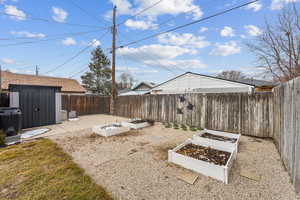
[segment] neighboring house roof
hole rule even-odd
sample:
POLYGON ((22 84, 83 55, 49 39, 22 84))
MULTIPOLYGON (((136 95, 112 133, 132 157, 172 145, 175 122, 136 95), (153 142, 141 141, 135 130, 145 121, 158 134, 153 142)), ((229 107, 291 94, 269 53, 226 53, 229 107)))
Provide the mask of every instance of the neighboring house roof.
POLYGON ((60 92, 73 93, 85 93, 86 89, 82 86, 81 86, 77 80, 68 78, 62 78, 46 76, 38 76, 34 75, 22 74, 14 73, 6 71, 2 71, 2 89, 7 90, 8 90, 9 84, 28 85, 49 86, 55 86, 62 87, 60 92))
POLYGON ((242 84, 250 86, 254 86, 253 87, 256 85, 249 83, 244 83, 240 81, 235 81, 222 78, 212 76, 206 75, 201 74, 192 72, 187 72, 185 73, 180 75, 173 78, 162 83, 157 85, 151 89, 154 89, 162 85, 178 78, 183 76, 187 74, 191 74, 200 76, 205 77, 217 79, 231 82, 236 83, 242 84))
POLYGON ((118 90, 118 94, 121 94, 126 93, 132 90, 128 88, 124 88, 126 89, 122 89, 118 90))
POLYGON ((260 87, 267 86, 274 87, 278 84, 272 82, 263 80, 251 79, 241 79, 243 80, 238 80, 241 82, 251 84, 257 86, 255 87, 260 87))
POLYGON ((149 91, 131 91, 127 92, 119 94, 119 96, 123 96, 136 95, 143 95, 151 92, 149 91))
POLYGON ((134 90, 138 89, 141 85, 146 85, 149 89, 153 89, 151 88, 155 87, 156 84, 151 82, 140 82, 140 83, 133 87, 132 90, 134 90))

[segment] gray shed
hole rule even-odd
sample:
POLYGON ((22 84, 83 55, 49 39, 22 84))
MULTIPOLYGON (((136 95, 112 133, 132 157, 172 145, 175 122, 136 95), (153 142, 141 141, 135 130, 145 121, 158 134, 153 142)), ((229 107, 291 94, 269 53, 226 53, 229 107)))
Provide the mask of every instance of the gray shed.
POLYGON ((9 85, 10 97, 10 107, 19 107, 22 112, 22 128, 29 128, 47 125, 55 124, 60 122, 61 100, 61 87, 51 86, 23 85, 11 84, 9 85))

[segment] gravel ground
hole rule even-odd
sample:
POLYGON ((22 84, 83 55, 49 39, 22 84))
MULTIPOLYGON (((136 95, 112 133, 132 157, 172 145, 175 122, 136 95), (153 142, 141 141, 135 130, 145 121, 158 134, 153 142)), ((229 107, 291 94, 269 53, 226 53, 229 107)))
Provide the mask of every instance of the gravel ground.
POLYGON ((73 157, 75 162, 79 164, 96 182, 107 189, 116 199, 141 200, 173 200, 177 199, 184 200, 229 200, 242 199, 287 200, 299 200, 300 198, 296 196, 292 185, 289 180, 288 174, 283 167, 276 149, 271 140, 265 140, 242 136, 241 138, 240 151, 232 169, 228 186, 214 179, 200 175, 193 186, 176 178, 175 175, 186 171, 182 168, 174 165, 167 162, 167 150, 173 148, 194 134, 194 132, 171 129, 166 128, 159 123, 154 126, 137 131, 132 131, 122 135, 105 138, 92 134, 91 129, 86 127, 97 124, 124 120, 124 118, 100 115, 82 117, 79 121, 67 122, 61 125, 52 126, 53 130, 48 133, 48 137, 56 142, 68 153, 73 157), (248 169, 253 170, 262 177, 259 182, 240 176, 240 170, 248 169), (65 132, 57 132, 57 130, 65 130, 65 132), (65 126, 63 128, 56 126, 65 126))

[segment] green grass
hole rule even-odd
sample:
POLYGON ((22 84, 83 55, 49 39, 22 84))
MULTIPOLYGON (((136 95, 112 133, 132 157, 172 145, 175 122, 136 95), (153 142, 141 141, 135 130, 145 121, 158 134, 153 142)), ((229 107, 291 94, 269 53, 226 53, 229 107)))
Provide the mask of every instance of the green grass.
POLYGON ((108 200, 112 200, 111 196, 100 186, 94 183, 90 177, 86 175, 84 171, 75 164, 70 156, 65 153, 54 143, 47 139, 42 139, 31 142, 0 149, 0 199, 35 200, 108 200))

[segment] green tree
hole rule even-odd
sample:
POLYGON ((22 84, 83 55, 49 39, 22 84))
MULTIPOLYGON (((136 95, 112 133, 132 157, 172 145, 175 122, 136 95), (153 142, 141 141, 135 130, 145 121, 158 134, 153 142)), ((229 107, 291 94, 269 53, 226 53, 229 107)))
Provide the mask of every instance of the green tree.
POLYGON ((110 61, 99 46, 91 53, 92 56, 91 61, 89 64, 89 72, 87 72, 83 75, 81 77, 83 85, 87 90, 93 93, 97 94, 106 95, 110 95, 111 93, 111 75, 112 77, 110 66, 110 61))

